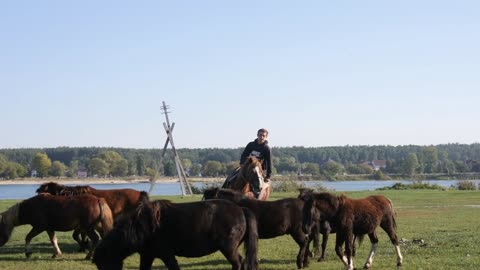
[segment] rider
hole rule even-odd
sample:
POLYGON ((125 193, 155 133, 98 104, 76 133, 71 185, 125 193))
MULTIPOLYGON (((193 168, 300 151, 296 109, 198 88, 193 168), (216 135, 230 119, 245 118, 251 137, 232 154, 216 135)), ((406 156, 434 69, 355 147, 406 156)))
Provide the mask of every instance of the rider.
MULTIPOLYGON (((241 155, 240 162, 241 166, 249 156, 253 156, 262 162, 262 168, 265 175, 264 182, 269 182, 271 175, 272 170, 271 153, 271 149, 267 142, 268 132, 266 129, 262 128, 257 131, 257 138, 253 141, 248 143, 245 148, 241 155)), ((256 198, 261 190, 257 183, 250 183, 252 190, 256 198)))

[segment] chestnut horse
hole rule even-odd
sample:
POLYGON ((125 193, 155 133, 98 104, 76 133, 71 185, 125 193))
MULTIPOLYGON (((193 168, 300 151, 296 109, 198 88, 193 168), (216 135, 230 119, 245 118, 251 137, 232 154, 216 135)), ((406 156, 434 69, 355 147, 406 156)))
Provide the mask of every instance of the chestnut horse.
MULTIPOLYGON (((82 194, 90 194, 100 198, 104 198, 111 210, 114 220, 118 220, 120 216, 127 215, 135 210, 142 197, 148 198, 148 194, 143 191, 139 191, 132 189, 121 189, 101 190, 88 186, 67 186, 53 182, 49 182, 41 185, 36 191, 38 194, 43 193, 48 193, 61 196, 74 196, 82 194)), ((79 242, 80 248, 80 252, 89 244, 85 238, 79 242)), ((76 241, 80 232, 76 229, 73 234, 73 237, 76 241)))
POLYGON ((246 196, 253 198, 256 198, 260 200, 268 200, 269 197, 272 191, 271 185, 269 181, 264 181, 264 176, 262 168, 262 163, 256 158, 250 155, 244 163, 235 173, 236 177, 232 177, 232 180, 228 177, 222 187, 242 192, 246 196), (256 185, 260 188, 260 192, 257 197, 251 187, 252 184, 256 185))
POLYGON ((378 243, 378 238, 375 230, 379 226, 386 232, 395 248, 397 256, 397 266, 401 266, 403 259, 400 251, 398 239, 396 233, 396 228, 395 213, 391 201, 382 195, 376 195, 361 199, 350 199, 343 195, 337 196, 327 193, 307 193, 300 197, 305 201, 304 212, 304 230, 307 231, 313 221, 311 217, 319 217, 323 220, 327 220, 336 231, 336 242, 335 251, 345 265, 347 270, 355 269, 352 257, 354 241, 355 236, 362 236, 367 234, 372 244, 370 253, 364 265, 364 269, 369 269, 372 265, 374 256, 378 243), (345 254, 341 249, 345 242, 345 254))
POLYGON ((231 201, 242 207, 247 207, 254 213, 258 224, 258 234, 260 239, 268 239, 287 234, 289 234, 299 246, 296 263, 299 269, 308 266, 309 260, 309 243, 313 239, 315 249, 318 250, 318 230, 315 223, 309 231, 304 233, 302 229, 303 215, 303 210, 304 202, 297 198, 287 198, 274 201, 263 201, 254 199, 246 196, 236 191, 228 189, 211 188, 204 191, 204 200, 215 199, 221 199, 231 201))
POLYGON ((150 270, 155 258, 160 258, 169 270, 180 270, 179 266, 175 256, 190 257, 199 257, 207 255, 219 250, 232 265, 232 270, 238 270, 242 269, 253 270, 258 268, 257 255, 258 244, 257 225, 255 217, 249 209, 240 207, 226 200, 216 200, 186 203, 172 203, 166 200, 160 200, 142 203, 134 214, 127 219, 121 219, 115 226, 113 230, 104 237, 96 249, 93 260, 99 270, 122 270, 124 258, 136 252, 140 253, 140 270, 150 270), (244 261, 239 254, 239 247, 243 241, 246 252, 244 261))
POLYGON ((93 243, 87 255, 86 259, 90 259, 99 238, 95 231, 96 226, 100 224, 104 234, 111 230, 113 225, 113 221, 112 214, 108 205, 104 199, 87 194, 77 196, 70 198, 45 194, 40 194, 16 204, 4 212, 0 214, 0 246, 3 246, 9 239, 15 226, 29 224, 33 227, 27 235, 25 241, 25 254, 28 258, 32 253, 30 249, 30 243, 33 238, 42 232, 46 231, 55 250, 53 257, 59 256, 62 254, 55 235, 55 231, 68 231, 76 229, 86 233, 93 243))

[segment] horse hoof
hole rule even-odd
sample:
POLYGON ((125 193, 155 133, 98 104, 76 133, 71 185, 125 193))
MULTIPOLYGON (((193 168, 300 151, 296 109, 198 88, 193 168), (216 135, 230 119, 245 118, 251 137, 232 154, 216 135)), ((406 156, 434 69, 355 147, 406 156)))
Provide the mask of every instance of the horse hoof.
POLYGON ((32 252, 25 252, 25 256, 28 258, 30 258, 32 254, 32 252))
POLYGON ((61 256, 61 254, 53 254, 51 258, 57 258, 61 256))

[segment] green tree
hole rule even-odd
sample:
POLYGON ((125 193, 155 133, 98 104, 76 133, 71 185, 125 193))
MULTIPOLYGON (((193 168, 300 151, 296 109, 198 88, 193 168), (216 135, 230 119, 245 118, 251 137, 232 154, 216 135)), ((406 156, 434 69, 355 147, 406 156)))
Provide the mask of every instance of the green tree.
POLYGON ((206 162, 204 167, 203 168, 202 174, 203 176, 212 177, 218 176, 224 172, 224 168, 223 164, 218 161, 211 160, 206 162))
POLYGON ((6 157, 4 155, 0 154, 0 176, 2 176, 5 171, 6 170, 8 165, 8 161, 6 157))
POLYGON ((18 163, 14 162, 8 162, 4 171, 4 175, 9 179, 14 179, 18 177, 22 177, 26 175, 27 172, 26 168, 22 165, 18 163))
POLYGON ((404 166, 404 174, 406 175, 411 176, 415 175, 416 169, 418 166, 418 162, 417 155, 414 153, 410 153, 405 161, 404 166))
POLYGON ((52 164, 52 163, 48 156, 44 153, 36 153, 34 158, 33 161, 32 167, 37 171, 37 175, 41 177, 42 178, 46 176, 48 176, 48 172, 52 164))
POLYGON ((70 177, 76 177, 79 169, 79 161, 77 160, 72 160, 68 169, 67 176, 70 177))
POLYGON ((189 171, 190 176, 197 176, 201 173, 202 169, 202 165, 198 163, 194 163, 190 169, 190 173, 189 171))
POLYGON ((104 177, 108 174, 109 170, 108 169, 108 165, 106 161, 100 158, 92 158, 88 163, 88 169, 91 175, 96 175, 100 177, 104 177))
POLYGON ((307 163, 303 163, 302 166, 303 173, 308 174, 315 175, 319 175, 320 173, 320 168, 319 164, 315 163, 305 162, 307 163))
POLYGON ((326 176, 331 179, 335 176, 341 173, 342 173, 343 169, 342 165, 334 161, 329 161, 322 165, 322 173, 326 176))
POLYGON ((108 167, 108 172, 113 176, 124 176, 127 174, 128 170, 128 163, 120 154, 115 151, 110 150, 102 153, 98 156, 102 159, 107 163, 108 167))
POLYGON ((167 160, 163 162, 163 174, 166 176, 175 176, 176 174, 176 165, 174 161, 170 160, 167 160))
POLYGON ((428 173, 434 173, 436 170, 436 164, 438 160, 438 151, 436 147, 431 146, 429 147, 424 148, 422 153, 423 155, 423 159, 425 167, 425 172, 428 173))
POLYGON ((137 175, 142 176, 146 174, 146 167, 145 162, 143 157, 139 155, 137 155, 136 160, 136 165, 137 175))
POLYGON ((59 161, 54 161, 50 169, 50 174, 53 176, 59 177, 64 176, 67 169, 67 166, 61 162, 59 161))

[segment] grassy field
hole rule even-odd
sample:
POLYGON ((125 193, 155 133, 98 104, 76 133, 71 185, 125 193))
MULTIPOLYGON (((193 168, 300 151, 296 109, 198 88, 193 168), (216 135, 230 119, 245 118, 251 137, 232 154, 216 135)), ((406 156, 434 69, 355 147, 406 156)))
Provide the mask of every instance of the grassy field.
MULTIPOLYGON (((348 192, 346 196, 358 198, 373 194, 384 194, 392 200, 397 212, 398 237, 405 240, 401 246, 404 257, 404 265, 401 269, 421 270, 426 269, 444 270, 461 269, 480 269, 480 192, 474 191, 405 190, 396 191, 348 192), (423 243, 414 243, 413 239, 422 239, 423 243)), ((60 269, 65 270, 97 269, 92 263, 84 260, 85 254, 76 252, 77 246, 71 237, 71 233, 57 233, 63 254, 61 258, 51 259, 53 249, 45 232, 32 241, 33 256, 26 260, 24 253, 24 239, 31 226, 25 225, 15 229, 9 242, 0 249, 0 270, 60 269)), ((260 269, 296 269, 295 259, 298 248, 289 235, 272 239, 259 241, 260 269)), ((200 258, 178 258, 181 268, 194 270, 209 269, 230 269, 230 265, 219 252, 200 258)), ((379 229, 378 233, 380 240, 372 269, 395 269, 396 258, 394 249, 383 230, 379 229)), ((312 261, 308 269, 336 270, 343 269, 343 265, 334 253, 334 236, 332 236, 327 249, 327 260, 322 262, 312 261)), ((358 248, 355 263, 357 267, 362 267, 371 246, 366 236, 364 243, 358 248)), ((125 260, 124 269, 138 269, 139 255, 133 255, 125 260)), ((177 202, 183 202, 200 200, 200 196, 184 197, 162 197, 177 202)), ((0 211, 3 211, 18 201, 0 201, 0 211)), ((271 199, 297 196, 293 193, 274 193, 271 199)), ((153 269, 166 269, 160 260, 155 260, 153 269)))

